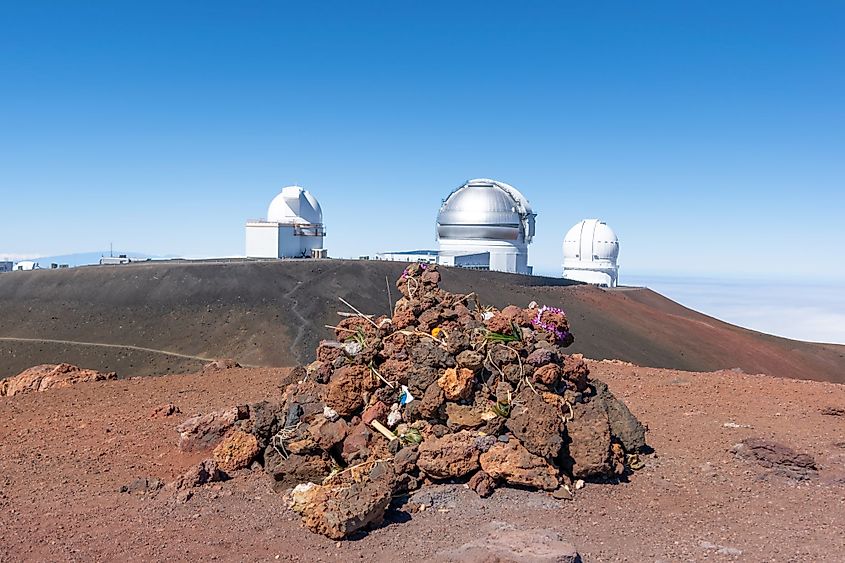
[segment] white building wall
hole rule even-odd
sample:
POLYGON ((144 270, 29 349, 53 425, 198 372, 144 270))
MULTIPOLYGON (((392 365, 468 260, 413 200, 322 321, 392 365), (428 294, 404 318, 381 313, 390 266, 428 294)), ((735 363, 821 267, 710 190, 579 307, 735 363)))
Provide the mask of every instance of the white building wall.
POLYGON ((259 222, 252 222, 246 224, 246 256, 253 258, 276 258, 280 257, 279 234, 279 226, 277 223, 259 222))
POLYGON ((458 239, 440 239, 441 260, 448 256, 458 256, 485 253, 489 253, 489 270, 496 271, 531 275, 533 269, 527 264, 528 258, 527 244, 517 241, 458 239))

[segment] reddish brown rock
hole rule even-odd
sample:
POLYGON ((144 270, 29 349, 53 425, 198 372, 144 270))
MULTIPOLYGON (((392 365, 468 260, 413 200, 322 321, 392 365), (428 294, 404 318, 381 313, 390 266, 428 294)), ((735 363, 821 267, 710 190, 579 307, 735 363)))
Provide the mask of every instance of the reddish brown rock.
POLYGON ((28 393, 45 391, 49 389, 64 388, 81 383, 98 381, 113 380, 117 378, 114 372, 100 372, 93 370, 83 369, 63 362, 62 364, 45 364, 32 367, 13 377, 0 381, 0 396, 11 396, 28 393))
POLYGON ((541 457, 532 454, 515 439, 511 439, 506 443, 497 443, 479 457, 482 470, 495 479, 500 479, 510 484, 522 486, 527 486, 549 491, 557 489, 559 485, 558 476, 559 471, 541 457))
POLYGON ((800 453, 787 446, 762 437, 752 437, 746 439, 734 446, 731 450, 737 457, 755 462, 763 467, 770 469, 773 474, 800 481, 812 479, 818 475, 818 470, 814 458, 808 454, 800 453))
POLYGON ((487 329, 492 332, 502 334, 509 334, 513 332, 513 328, 512 319, 500 312, 496 312, 492 317, 484 321, 484 324, 487 329))
POLYGON ((454 400, 467 399, 473 394, 473 384, 474 374, 472 370, 465 368, 447 368, 436 382, 443 390, 446 400, 454 400))
POLYGON ((530 388, 524 387, 515 399, 515 405, 512 409, 505 425, 524 446, 532 453, 548 460, 553 460, 557 458, 563 445, 563 438, 564 426, 559 406, 546 403, 541 396, 536 395, 530 388))
POLYGON ((203 366, 203 371, 206 372, 224 370, 238 368, 243 367, 233 359, 227 359, 218 359, 208 363, 203 366))
POLYGON ((395 381, 403 384, 407 383, 408 375, 411 370, 411 362, 408 360, 401 360, 390 358, 381 364, 378 369, 380 374, 388 381, 394 382, 395 381))
POLYGON ((360 365, 352 365, 343 367, 335 371, 326 387, 326 404, 342 416, 350 416, 357 413, 364 405, 362 394, 362 383, 365 378, 371 376, 370 371, 367 367, 360 365))
POLYGON ((534 370, 533 379, 537 382, 550 386, 555 386, 558 382, 561 376, 561 370, 559 366, 555 364, 546 364, 534 370))
POLYGON ((418 413, 424 418, 430 419, 437 416, 441 407, 445 401, 445 396, 443 391, 437 383, 432 383, 426 390, 421 400, 414 403, 418 413))
POLYGON ((579 391, 583 391, 587 388, 588 382, 589 368, 584 360, 583 355, 579 354, 575 354, 564 357, 563 365, 563 377, 575 387, 579 391))
POLYGON ((432 478, 439 479, 457 478, 476 470, 479 466, 479 451, 475 444, 476 433, 462 431, 454 434, 447 434, 440 438, 430 437, 423 441, 418 450, 419 457, 417 463, 419 468, 432 478))
POLYGON ((611 440, 610 426, 606 412, 599 402, 578 403, 573 407, 574 418, 567 423, 566 428, 570 441, 568 450, 572 476, 576 478, 586 478, 610 475, 612 471, 609 463, 611 440))
POLYGON ((436 309, 430 309, 425 311, 419 316, 418 321, 421 328, 427 331, 436 327, 441 320, 440 310, 436 309))
POLYGON ((330 421, 323 416, 319 416, 309 425, 309 433, 320 448, 327 451, 344 440, 349 431, 349 425, 343 418, 339 418, 335 421, 330 421))
POLYGON ((361 422, 350 430, 343 443, 341 455, 347 463, 352 463, 353 461, 366 459, 369 455, 369 450, 368 445, 373 436, 373 431, 365 424, 361 422))
POLYGON ((208 483, 222 481, 227 478, 226 474, 222 471, 214 460, 207 459, 202 461, 177 478, 169 487, 179 491, 200 486, 208 483))
POLYGON ((272 476, 274 480, 274 490, 279 491, 292 487, 304 482, 320 482, 331 472, 332 466, 330 461, 320 456, 290 455, 283 457, 272 445, 265 449, 264 456, 265 462, 264 466, 265 472, 272 476))
POLYGON ((181 411, 178 406, 172 403, 168 403, 159 406, 154 409, 150 415, 150 418, 164 418, 172 416, 177 414, 181 414, 181 411))
POLYGON ((194 451, 209 450, 215 447, 233 427, 240 417, 242 412, 237 406, 231 408, 194 416, 185 421, 176 428, 179 433, 179 439, 178 446, 180 450, 187 452, 194 451))
POLYGON ((312 531, 334 540, 342 540, 354 533, 367 527, 381 522, 391 499, 392 489, 390 479, 386 477, 375 479, 367 477, 361 481, 337 486, 325 485, 310 491, 301 509, 303 524, 312 531))
POLYGON ((407 299, 402 299, 396 304, 392 318, 393 326, 398 329, 403 329, 416 324, 416 318, 413 306, 407 299))
POLYGON ((468 487, 477 493, 480 497, 485 498, 491 495, 494 491, 496 487, 496 480, 483 471, 478 471, 471 477, 467 483, 468 487))
POLYGON ((259 453, 259 447, 257 438, 252 434, 243 432, 239 430, 235 430, 227 435, 213 451, 212 458, 223 471, 232 471, 247 468, 259 453))
POLYGON ((390 409, 382 401, 377 401, 365 410, 361 417, 361 421, 366 425, 370 425, 372 421, 377 420, 383 424, 387 424, 387 417, 390 409))
POLYGON ((337 359, 344 356, 343 346, 339 341, 321 340, 318 346, 316 355, 318 361, 326 364, 330 364, 337 359))
POLYGON ((468 405, 460 405, 449 401, 446 405, 447 426, 451 429, 456 430, 479 428, 484 425, 485 421, 482 417, 482 412, 478 408, 468 405))

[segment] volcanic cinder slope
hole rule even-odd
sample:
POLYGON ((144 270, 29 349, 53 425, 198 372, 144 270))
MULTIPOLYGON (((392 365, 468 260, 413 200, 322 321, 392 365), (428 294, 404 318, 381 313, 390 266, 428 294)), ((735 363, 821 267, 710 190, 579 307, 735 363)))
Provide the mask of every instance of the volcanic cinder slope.
MULTIPOLYGON (((337 323, 339 310, 348 310, 338 299, 343 298, 365 313, 384 314, 399 295, 387 284, 401 273, 404 263, 336 260, 300 261, 156 262, 110 267, 91 267, 0 275, 0 378, 13 375, 35 364, 68 362, 88 368, 117 372, 121 376, 193 371, 212 358, 230 357, 247 366, 289 366, 311 359, 306 356, 327 332, 323 325, 337 323)), ((571 321, 577 338, 570 350, 595 359, 616 359, 640 365, 695 371, 741 368, 744 372, 845 383, 845 347, 799 342, 746 330, 691 311, 647 289, 629 288, 606 290, 558 279, 444 268, 443 288, 450 291, 477 292, 482 301, 501 307, 511 303, 525 305, 532 301, 564 309, 571 321)))

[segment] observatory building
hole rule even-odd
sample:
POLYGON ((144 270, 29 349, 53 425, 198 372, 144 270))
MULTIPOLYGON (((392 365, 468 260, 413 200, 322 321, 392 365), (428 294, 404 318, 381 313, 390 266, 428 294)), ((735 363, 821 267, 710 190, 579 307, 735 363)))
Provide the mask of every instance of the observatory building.
POLYGON ((284 187, 270 203, 266 220, 250 221, 246 223, 246 256, 254 258, 283 258, 324 257, 323 242, 325 234, 321 206, 311 193, 298 186, 284 187))
POLYGON ((616 287, 618 280, 618 267, 617 262, 619 251, 619 241, 613 230, 604 222, 597 219, 586 219, 573 226, 565 235, 563 245, 563 278, 609 287, 616 287))
POLYGON ((505 183, 489 179, 472 179, 451 192, 443 202, 438 214, 436 227, 439 244, 438 260, 439 264, 524 274, 532 274, 532 269, 528 264, 528 247, 535 234, 535 214, 525 196, 515 188, 505 183))

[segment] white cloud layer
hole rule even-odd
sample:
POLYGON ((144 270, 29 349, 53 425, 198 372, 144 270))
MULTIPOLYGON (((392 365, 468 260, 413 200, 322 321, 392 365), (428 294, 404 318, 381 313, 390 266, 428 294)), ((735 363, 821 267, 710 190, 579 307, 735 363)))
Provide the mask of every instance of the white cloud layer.
POLYGON ((776 281, 722 281, 640 276, 623 279, 627 285, 644 285, 690 308, 733 324, 766 333, 798 340, 840 344, 845 344, 845 293, 840 289, 842 285, 776 281))

